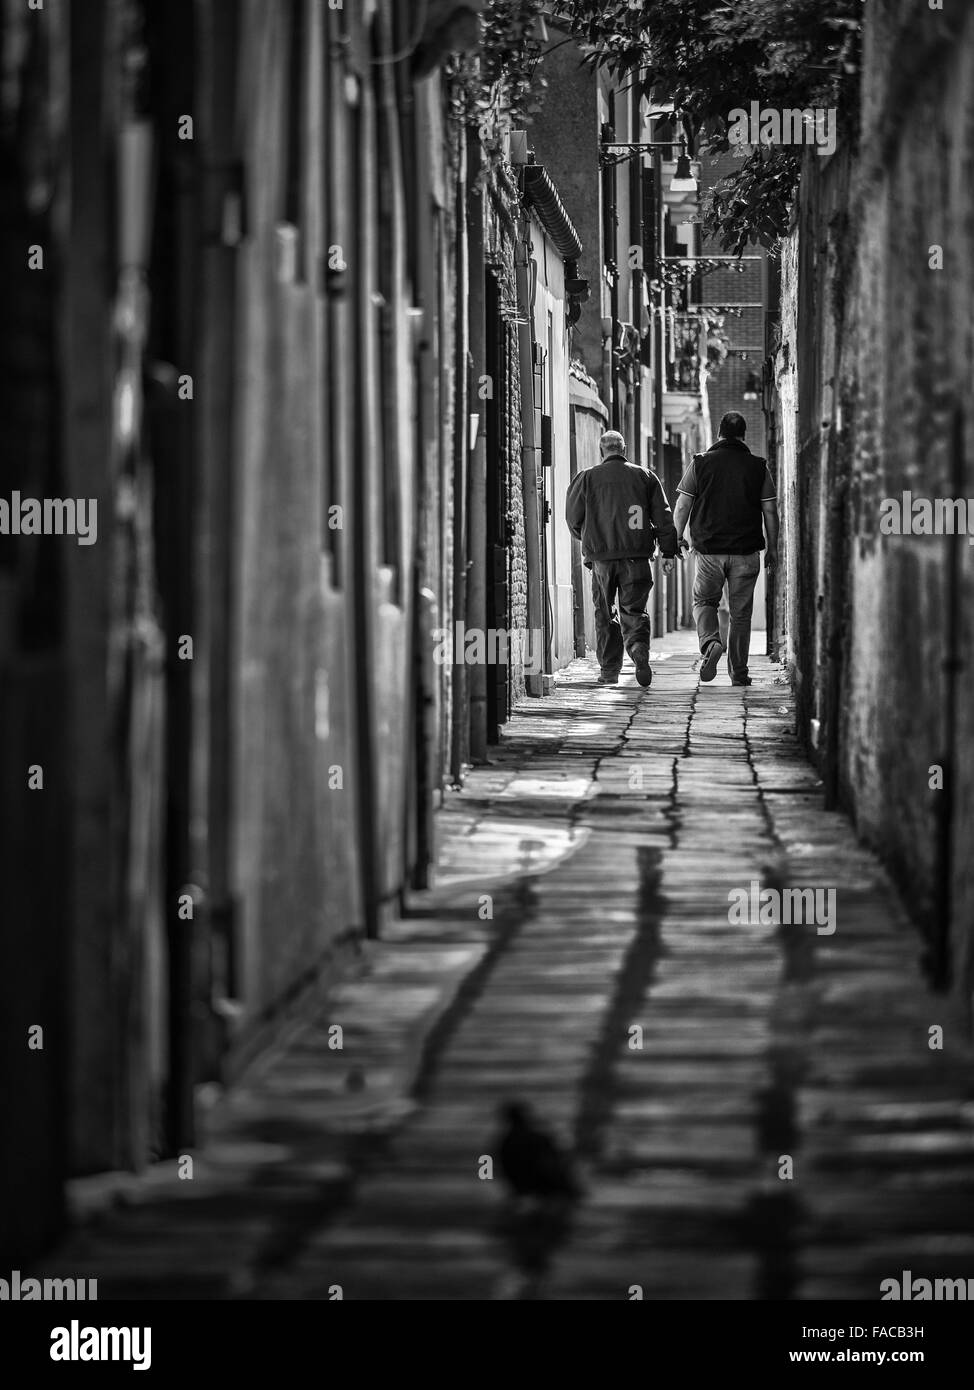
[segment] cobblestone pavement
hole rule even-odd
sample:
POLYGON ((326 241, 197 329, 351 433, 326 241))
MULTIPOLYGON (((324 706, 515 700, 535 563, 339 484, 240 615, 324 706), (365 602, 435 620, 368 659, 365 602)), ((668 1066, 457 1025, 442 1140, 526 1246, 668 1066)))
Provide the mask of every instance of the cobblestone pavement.
POLYGON ((275 1054, 215 1109, 192 1181, 180 1181, 168 1164, 83 1223, 45 1268, 100 1276, 102 1296, 304 1299, 374 1299, 627 1299, 640 1290, 645 1299, 879 1299, 881 1279, 974 1277, 974 1070, 960 1024, 920 978, 920 942, 874 858, 857 845, 847 819, 823 809, 820 786, 794 738, 791 692, 767 658, 753 658, 751 688, 698 684, 689 634, 672 634, 654 650, 654 685, 641 691, 628 664, 618 687, 597 687, 593 662, 575 661, 547 700, 522 704, 488 767, 476 770, 441 810, 438 884, 275 1054), (478 1176, 496 1145, 498 1103, 522 1097, 577 1156, 587 1193, 570 1217, 510 1207, 500 1180, 478 1176), (779 926, 729 920, 729 893, 760 887, 820 890, 816 921, 779 926), (328 1027, 343 1025, 343 1050, 328 1048, 328 1027), (833 932, 825 920, 826 890, 835 889, 833 932))

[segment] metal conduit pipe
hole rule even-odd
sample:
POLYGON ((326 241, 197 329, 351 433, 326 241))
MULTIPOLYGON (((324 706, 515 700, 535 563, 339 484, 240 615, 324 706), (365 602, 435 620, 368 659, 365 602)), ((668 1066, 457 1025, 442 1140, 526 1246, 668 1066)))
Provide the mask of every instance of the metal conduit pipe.
MULTIPOLYGON (((521 217, 515 261, 518 325, 519 372, 521 383, 522 467, 527 585, 527 623, 531 633, 544 631, 544 587, 546 580, 542 565, 540 536, 539 461, 540 444, 535 431, 533 352, 533 298, 530 287, 528 248, 530 244, 527 217, 521 217)), ((526 674, 526 690, 529 695, 540 696, 543 692, 543 678, 540 672, 526 674)))

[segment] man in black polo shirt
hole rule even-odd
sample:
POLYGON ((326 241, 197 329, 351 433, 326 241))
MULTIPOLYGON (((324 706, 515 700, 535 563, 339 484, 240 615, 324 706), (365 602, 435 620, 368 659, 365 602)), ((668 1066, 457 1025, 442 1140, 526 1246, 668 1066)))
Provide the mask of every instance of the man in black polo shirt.
POLYGON ((760 555, 767 531, 766 570, 772 573, 777 564, 778 516, 775 486, 764 458, 753 455, 743 441, 747 423, 739 413, 730 412, 722 416, 719 439, 704 453, 694 457, 681 481, 673 520, 680 542, 689 520, 696 563, 692 605, 702 658, 699 675, 702 681, 712 681, 725 648, 719 630, 718 605, 726 582, 729 611, 728 666, 732 685, 749 685, 748 660, 754 585, 760 572, 760 555))

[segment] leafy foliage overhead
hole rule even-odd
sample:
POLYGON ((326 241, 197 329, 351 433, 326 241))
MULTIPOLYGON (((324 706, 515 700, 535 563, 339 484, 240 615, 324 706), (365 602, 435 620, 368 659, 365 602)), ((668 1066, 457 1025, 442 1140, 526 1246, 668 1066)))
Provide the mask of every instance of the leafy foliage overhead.
MULTIPOLYGON (((555 23, 570 30, 590 65, 607 69, 616 79, 635 82, 637 90, 653 102, 673 102, 702 152, 717 153, 729 149, 728 118, 731 111, 757 101, 762 108, 836 108, 839 130, 847 140, 855 139, 858 123, 858 78, 863 0, 616 0, 563 0, 552 7, 555 23)), ((770 246, 786 231, 801 168, 802 146, 779 145, 755 147, 738 170, 715 187, 705 214, 706 229, 720 239, 725 249, 741 254, 749 240, 770 246)))
POLYGON ((448 67, 454 113, 464 122, 477 125, 488 148, 496 148, 496 138, 501 130, 526 126, 540 108, 546 83, 542 72, 538 71, 546 40, 542 14, 546 7, 545 0, 489 0, 480 16, 480 42, 475 52, 461 55, 448 67))

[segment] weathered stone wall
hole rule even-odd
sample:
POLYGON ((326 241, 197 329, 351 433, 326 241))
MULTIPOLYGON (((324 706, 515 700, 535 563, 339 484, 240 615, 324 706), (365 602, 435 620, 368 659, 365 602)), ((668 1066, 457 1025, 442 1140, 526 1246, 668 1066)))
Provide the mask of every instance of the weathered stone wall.
POLYGON ((788 575, 801 606, 789 611, 789 648, 795 660, 802 731, 816 743, 827 787, 853 809, 861 833, 878 847, 897 875, 928 944, 927 963, 939 978, 946 973, 948 937, 959 995, 970 1001, 974 880, 969 851, 974 822, 974 714, 964 678, 973 654, 974 557, 965 537, 880 533, 883 499, 968 497, 974 494, 971 457, 974 275, 974 11, 939 12, 903 1, 866 10, 862 131, 857 158, 806 159, 795 245, 785 248, 786 301, 797 302, 798 334, 787 323, 777 367, 779 385, 789 393, 797 371, 797 435, 788 441, 788 408, 781 406, 789 498, 786 537, 788 575), (935 766, 944 767, 943 790, 931 789, 935 766))
MULTIPOLYGON (((30 495, 97 499, 98 544, 78 548, 73 537, 4 538, 0 547, 0 875, 10 927, 0 947, 0 1083, 16 1104, 2 1136, 0 1249, 14 1268, 57 1235, 66 1176, 141 1165, 193 1146, 193 1093, 199 1082, 226 1078, 268 1038, 295 1000, 326 977, 342 941, 391 910, 430 849, 429 808, 447 771, 449 670, 433 670, 431 628, 453 621, 456 532, 455 459, 468 437, 455 400, 464 361, 456 207, 462 191, 441 71, 374 61, 409 43, 414 19, 390 1, 339 10, 308 0, 266 6, 253 0, 175 0, 168 6, 51 0, 41 9, 8 6, 0 22, 4 77, 0 177, 8 217, 0 241, 4 421, 11 446, 7 485, 30 495), (145 338, 122 340, 118 228, 121 205, 145 214, 145 338), (118 136, 152 127, 153 155, 123 178, 118 136), (193 140, 180 141, 173 112, 193 112, 193 140), (42 246, 44 269, 28 270, 27 248, 42 246), (28 789, 28 767, 42 766, 44 789, 28 789), (32 1025, 44 1027, 44 1049, 27 1047, 32 1025), (176 655, 180 638, 193 639, 192 659, 176 655), (177 373, 192 385, 177 402, 177 373)), ((517 391, 507 453, 520 463, 517 391)))
MULTIPOLYGON (((285 9, 251 4, 246 12, 240 83, 249 94, 241 143, 251 223, 238 257, 239 366, 236 392, 232 698, 235 736, 233 890, 238 909, 241 991, 250 1024, 267 1014, 319 968, 339 938, 353 930, 379 930, 409 879, 417 853, 417 825, 445 769, 417 745, 416 712, 450 688, 428 668, 431 628, 452 625, 452 586, 442 566, 452 538, 452 446, 440 412, 451 418, 455 322, 442 281, 452 237, 450 148, 436 76, 426 79, 413 125, 398 105, 393 71, 372 61, 375 35, 393 52, 393 6, 381 6, 373 22, 358 11, 308 10, 309 22, 336 25, 349 37, 342 60, 324 71, 300 49, 298 72, 285 9), (300 80, 307 89, 289 129, 286 116, 300 80), (342 508, 340 529, 329 529, 332 507, 342 508), (419 151, 413 167, 405 161, 410 140, 419 151), (294 119, 304 126, 295 150, 294 119)), ((327 51, 312 32, 309 55, 327 51)))
MULTIPOLYGON (((599 397, 595 380, 586 374, 579 364, 572 364, 570 381, 570 403, 573 440, 572 477, 600 462, 599 438, 607 428, 608 414, 604 405, 599 397)), ((582 561, 580 544, 572 538, 572 555, 576 609, 581 606, 581 623, 577 612, 575 622, 577 655, 585 655, 585 647, 594 652, 596 644, 594 610, 591 592, 591 571, 585 568, 582 561), (580 629, 583 636, 579 642, 580 629)))
MULTIPOLYGON (((68 656, 60 599, 70 538, 2 535, 0 545, 0 879, 4 915, 0 938, 0 1092, 6 1098, 0 1123, 0 1260, 8 1270, 50 1238, 61 1221, 67 1099, 62 1079, 70 1051, 64 995, 70 937, 67 926, 73 886, 69 807, 72 750, 66 737, 68 656), (44 1031, 31 1047, 29 1029, 40 1025, 44 1031), (38 786, 31 767, 43 770, 43 786, 38 786)), ((52 403, 57 386, 57 312, 64 281, 55 229, 64 190, 61 181, 40 200, 30 186, 56 142, 64 141, 66 114, 51 110, 46 44, 63 60, 62 40, 51 33, 52 15, 8 7, 0 21, 0 46, 5 76, 0 129, 0 279, 5 303, 0 328, 0 415, 4 446, 2 499, 8 504, 15 489, 27 496, 72 496, 62 456, 58 414, 52 403), (44 247, 45 268, 28 269, 28 247, 44 247), (34 159, 24 157, 17 131, 31 130, 34 159)), ((96 592, 104 573, 105 549, 84 547, 71 563, 96 592)), ((92 1098, 101 1118, 112 1124, 103 1086, 92 1098)), ((102 480, 87 476, 85 495, 102 494, 102 480)), ((103 18, 99 5, 93 6, 92 27, 97 40, 103 18)), ((103 871, 107 852, 97 862, 103 871)))
POLYGON ((966 539, 954 536, 880 536, 878 525, 881 502, 907 491, 930 498, 973 497, 974 261, 974 11, 956 6, 939 12, 901 2, 872 10, 866 30, 863 121, 855 295, 858 400, 851 519, 857 539, 853 561, 847 651, 864 654, 851 665, 840 774, 865 832, 888 850, 935 948, 950 915, 956 968, 969 998, 971 983, 972 874, 969 851, 974 823, 974 729, 969 688, 963 679, 971 663, 974 556, 966 539), (929 768, 937 763, 945 766, 944 790, 931 790, 929 768))
POLYGON ((799 552, 799 487, 795 465, 797 454, 797 322, 798 236, 793 234, 783 242, 781 258, 781 345, 774 360, 774 389, 772 401, 777 449, 777 484, 779 504, 779 579, 775 586, 775 608, 770 635, 780 658, 797 676, 799 665, 796 647, 799 622, 798 556, 799 552))
POLYGON ((791 661, 798 700, 799 723, 810 746, 831 762, 831 776, 834 783, 842 668, 841 646, 835 640, 845 593, 845 511, 849 466, 849 409, 843 418, 838 381, 853 359, 852 339, 837 315, 847 302, 843 292, 851 273, 849 215, 851 156, 842 150, 826 166, 815 154, 806 157, 793 233, 784 246, 782 337, 775 370, 779 386, 779 490, 786 586, 777 585, 778 599, 787 605, 788 630, 784 649, 791 661))

